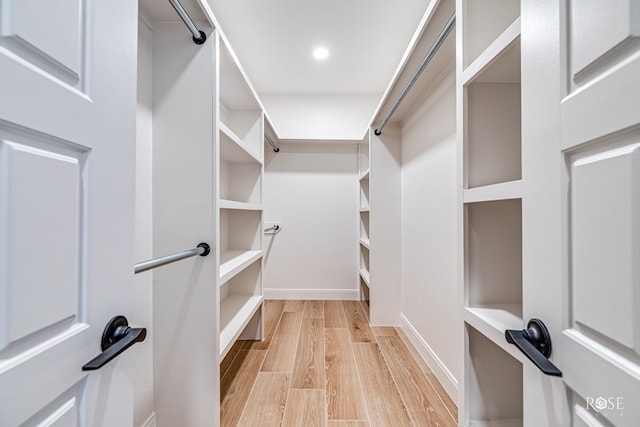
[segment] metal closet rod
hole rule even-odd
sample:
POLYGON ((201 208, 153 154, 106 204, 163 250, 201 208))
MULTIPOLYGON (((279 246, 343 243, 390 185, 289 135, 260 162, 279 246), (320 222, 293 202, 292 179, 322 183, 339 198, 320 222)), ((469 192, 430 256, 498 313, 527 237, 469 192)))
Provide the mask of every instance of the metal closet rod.
POLYGON ((135 264, 134 270, 136 274, 158 267, 184 259, 198 255, 203 256, 207 256, 210 252, 210 246, 206 243, 199 243, 196 248, 191 249, 165 256, 145 261, 135 264))
POLYGON ((276 145, 269 135, 265 133, 264 136, 270 144, 275 152, 279 152, 280 150, 276 145))
POLYGON ((268 232, 272 231, 277 232, 281 229, 280 225, 274 225, 264 229, 264 232, 268 232))
POLYGON ((456 18, 454 12, 434 43, 427 53, 407 84, 402 91, 400 95, 391 108, 378 128, 374 130, 375 135, 381 135, 382 131, 408 93, 441 46, 454 26, 456 18))
POLYGON ((184 23, 192 34, 194 43, 200 45, 205 43, 206 39, 206 34, 198 29, 195 24, 181 4, 178 0, 168 0, 184 23))

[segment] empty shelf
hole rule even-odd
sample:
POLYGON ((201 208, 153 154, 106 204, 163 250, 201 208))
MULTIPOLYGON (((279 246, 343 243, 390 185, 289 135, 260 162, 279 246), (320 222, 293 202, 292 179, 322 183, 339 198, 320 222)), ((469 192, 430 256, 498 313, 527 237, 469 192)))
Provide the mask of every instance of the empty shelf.
POLYGON ((244 269, 262 256, 262 250, 232 250, 220 254, 220 280, 219 285, 223 284, 232 278, 244 269))
POLYGON ((222 360, 230 348, 244 329, 263 301, 263 295, 258 295, 232 294, 220 302, 220 360, 222 360))

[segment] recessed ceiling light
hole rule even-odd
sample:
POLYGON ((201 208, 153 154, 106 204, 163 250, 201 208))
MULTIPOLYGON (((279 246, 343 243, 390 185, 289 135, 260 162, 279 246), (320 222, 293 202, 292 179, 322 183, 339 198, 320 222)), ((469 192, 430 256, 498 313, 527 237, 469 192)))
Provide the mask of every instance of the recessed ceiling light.
POLYGON ((329 50, 323 47, 319 47, 315 49, 314 48, 313 55, 314 57, 319 60, 323 60, 327 58, 329 55, 329 50))

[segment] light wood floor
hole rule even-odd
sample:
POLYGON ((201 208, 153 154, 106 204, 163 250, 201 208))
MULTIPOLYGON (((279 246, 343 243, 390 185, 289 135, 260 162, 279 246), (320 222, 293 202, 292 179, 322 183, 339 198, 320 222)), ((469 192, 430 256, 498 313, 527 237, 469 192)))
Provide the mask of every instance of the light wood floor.
POLYGON ((387 327, 369 327, 362 304, 356 301, 293 301, 267 300, 265 304, 265 339, 261 341, 238 341, 221 364, 221 426, 358 427, 373 426, 456 426, 457 407, 399 328, 387 327))

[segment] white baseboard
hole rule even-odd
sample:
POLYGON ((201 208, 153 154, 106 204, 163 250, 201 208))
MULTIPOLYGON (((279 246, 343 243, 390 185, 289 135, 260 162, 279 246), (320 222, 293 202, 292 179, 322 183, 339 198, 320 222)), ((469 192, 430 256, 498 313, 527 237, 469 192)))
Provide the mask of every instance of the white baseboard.
POLYGON ((458 402, 458 382, 449 370, 430 347, 407 318, 401 313, 401 328, 435 375, 451 398, 454 402, 458 402))
POLYGON ((156 427, 156 419, 155 412, 151 414, 151 415, 148 419, 141 427, 156 427))
POLYGON ((299 300, 359 300, 359 289, 293 289, 271 288, 269 289, 264 289, 264 295, 266 299, 299 300))

